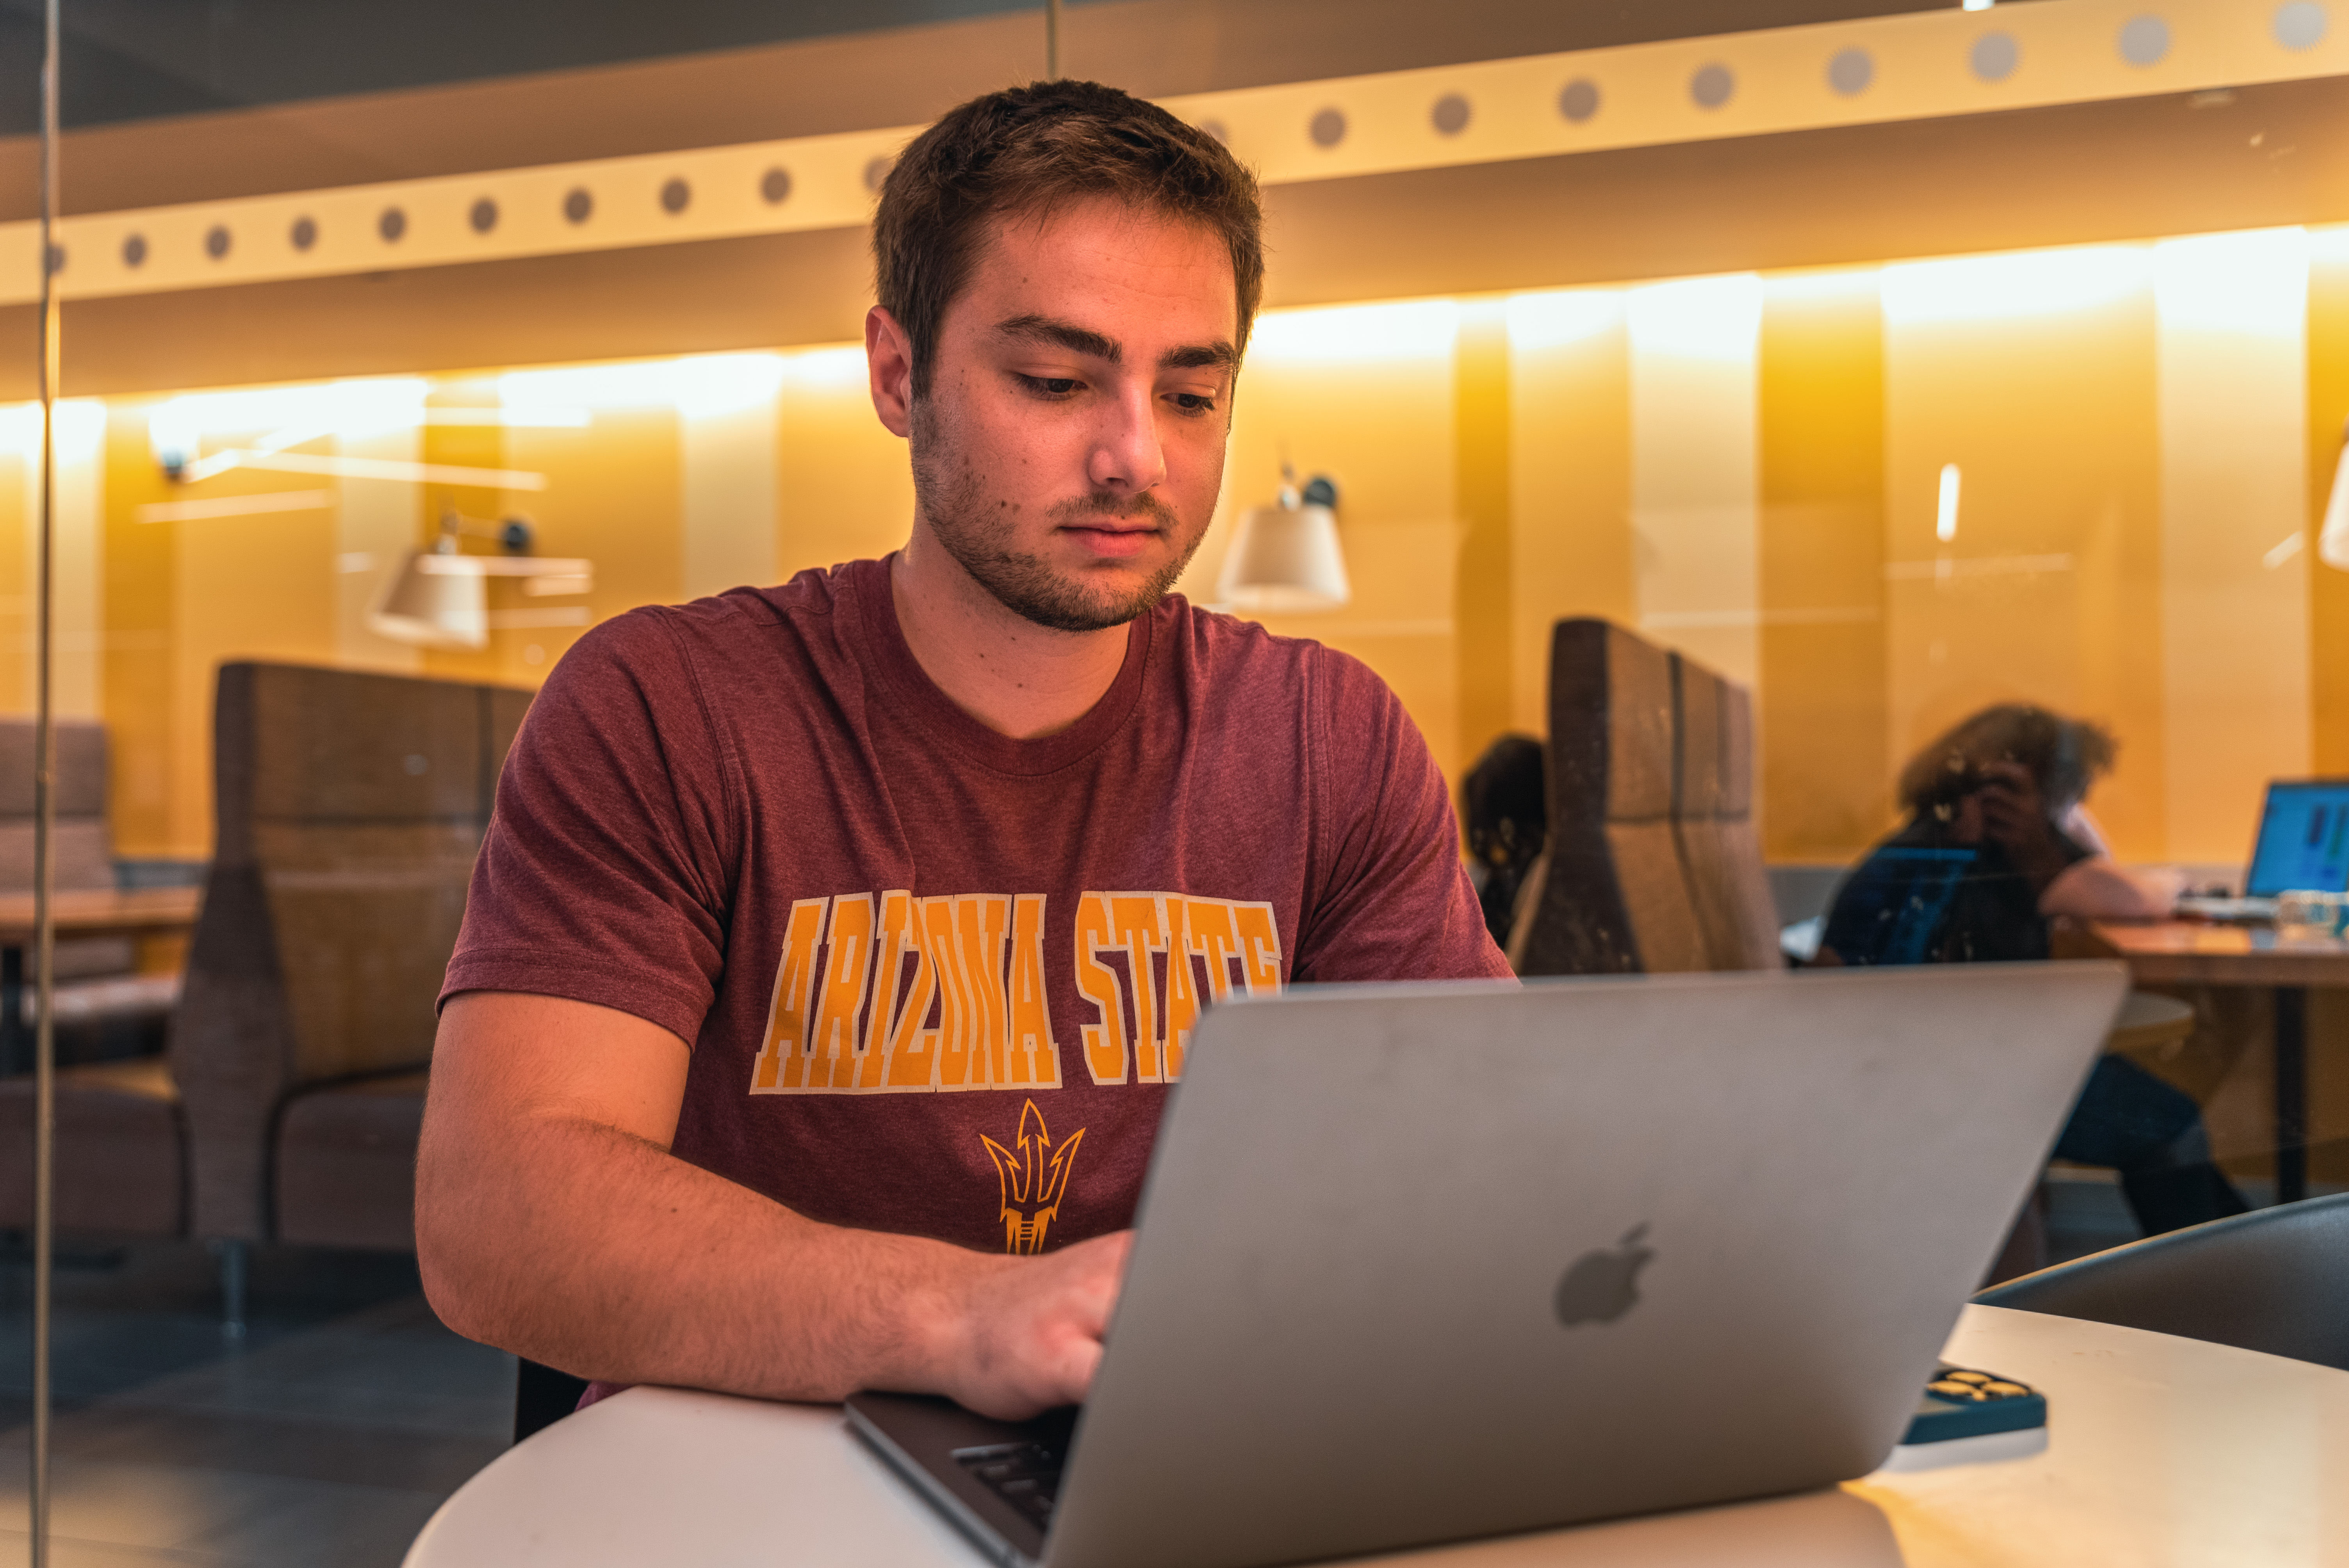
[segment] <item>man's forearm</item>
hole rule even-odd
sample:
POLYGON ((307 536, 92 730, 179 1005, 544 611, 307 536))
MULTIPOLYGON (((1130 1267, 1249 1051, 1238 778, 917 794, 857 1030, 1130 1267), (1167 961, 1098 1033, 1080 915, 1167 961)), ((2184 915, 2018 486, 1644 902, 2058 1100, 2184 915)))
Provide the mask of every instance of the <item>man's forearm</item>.
POLYGON ((450 1149, 446 1129, 429 1126, 419 1165, 418 1235, 425 1287, 435 1310, 457 1331, 574 1373, 616 1382, 678 1384, 772 1398, 831 1399, 864 1387, 942 1389, 969 1355, 960 1307, 981 1273, 1008 1264, 935 1242, 822 1225, 611 1126, 553 1115, 506 1128, 504 1137, 450 1149))

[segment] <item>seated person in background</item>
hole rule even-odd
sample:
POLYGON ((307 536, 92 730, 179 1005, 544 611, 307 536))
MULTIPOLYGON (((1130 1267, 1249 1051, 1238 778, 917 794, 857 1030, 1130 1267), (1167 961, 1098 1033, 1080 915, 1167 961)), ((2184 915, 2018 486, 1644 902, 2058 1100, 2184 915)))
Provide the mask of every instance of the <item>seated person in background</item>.
POLYGON ((1507 734, 1495 740, 1465 776, 1462 789, 1472 881, 1476 887, 1487 930, 1496 945, 1506 948, 1521 889, 1528 872, 1545 847, 1547 814, 1544 748, 1539 741, 1520 734, 1507 734))
MULTIPOLYGON (((2039 960, 2049 957, 2052 917, 2158 918, 2169 911, 2179 888, 2166 877, 2123 870, 2108 855, 2083 805, 2090 785, 2112 764, 2115 744, 2102 727, 2033 707, 2010 703, 1976 713, 1919 753, 1903 770, 1898 788, 1908 822, 1872 851, 1842 887, 1827 917, 1816 961, 1825 965, 2039 960)), ((2149 1235, 2244 1211, 2244 1202, 2212 1162, 2199 1112, 2192 1098, 2121 1057, 2101 1057, 2055 1149, 2058 1158, 2116 1169, 2139 1226, 2149 1235)))
POLYGON ((1233 386, 1261 290, 1261 218, 1254 181, 1218 141, 1154 106, 1100 85, 1057 80, 976 98, 916 138, 886 176, 874 227, 879 302, 866 320, 871 392, 881 423, 909 442, 915 507, 906 545, 891 555, 607 621, 579 640, 538 695, 504 768, 446 985, 418 1167, 417 1243, 428 1297, 456 1330, 584 1377, 813 1400, 868 1388, 947 1394, 986 1414, 1017 1418, 1084 1398, 1121 1280, 1127 1237, 1160 1117, 1203 1006, 1290 983, 1506 975, 1464 875, 1446 784, 1393 692, 1346 655, 1191 606, 1169 591, 1206 531, 1223 480, 1233 386))

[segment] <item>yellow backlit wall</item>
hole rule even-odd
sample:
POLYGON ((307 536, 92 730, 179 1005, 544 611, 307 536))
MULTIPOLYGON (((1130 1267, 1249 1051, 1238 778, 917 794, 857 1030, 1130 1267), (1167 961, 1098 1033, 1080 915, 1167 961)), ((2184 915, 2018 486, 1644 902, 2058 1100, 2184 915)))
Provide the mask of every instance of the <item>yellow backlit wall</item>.
MULTIPOLYGON (((2349 408, 2349 235, 2293 230, 1868 267, 1278 313, 1261 322, 1237 395, 1226 493, 1184 590, 1212 603, 1235 513, 1274 498, 1285 466, 1336 478, 1355 600, 1340 612, 1273 623, 1360 655, 1394 685, 1455 777, 1503 729, 1543 731, 1548 627, 1561 615, 1608 615, 1754 685, 1760 707, 1763 831, 1773 860, 1847 861, 1889 825, 1898 763, 1937 729, 1986 701, 2025 697, 2104 719, 2122 739, 2121 765, 2093 802, 2126 858, 2211 863, 2240 860, 2263 779, 2313 769, 2349 772, 2349 575, 2316 567, 2309 543, 2349 408), (1941 473, 1959 473, 1951 536, 1942 539, 1941 473)), ((60 413, 58 691, 63 710, 104 717, 115 738, 116 833, 123 854, 202 857, 210 846, 210 690, 221 660, 264 656, 534 684, 585 626, 627 609, 892 549, 912 503, 903 447, 872 418, 857 348, 822 347, 67 404, 60 413), (537 598, 495 584, 497 628, 482 652, 419 651, 375 635, 367 614, 399 562, 450 511, 479 521, 526 515, 543 554, 592 559, 592 592, 537 598), (204 452, 283 447, 277 459, 175 486, 156 464, 150 425, 197 419, 204 452), (427 467, 398 480, 317 473, 320 457, 427 467), (537 475, 539 489, 496 488, 481 471, 537 475)), ((28 707, 32 412, 0 413, 0 611, 13 634, 0 666, 0 706, 28 707)))

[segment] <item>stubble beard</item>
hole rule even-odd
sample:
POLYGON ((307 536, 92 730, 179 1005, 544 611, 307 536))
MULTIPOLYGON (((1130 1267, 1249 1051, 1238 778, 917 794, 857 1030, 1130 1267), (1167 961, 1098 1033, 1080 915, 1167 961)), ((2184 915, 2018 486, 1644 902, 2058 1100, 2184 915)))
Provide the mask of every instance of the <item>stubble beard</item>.
MULTIPOLYGON (((1041 556, 1008 548, 1008 528, 990 515, 1008 509, 988 506, 978 473, 936 410, 932 398, 924 397, 914 403, 909 440, 917 510, 948 555, 1004 607, 1034 624, 1063 633, 1091 633, 1123 625, 1148 613, 1170 592, 1205 537, 1202 531, 1145 582, 1124 594, 1092 588, 1056 570, 1041 556)), ((1048 516, 1056 525, 1094 516, 1146 517, 1170 540, 1181 523, 1167 503, 1148 492, 1125 500, 1103 491, 1053 504, 1048 516)))

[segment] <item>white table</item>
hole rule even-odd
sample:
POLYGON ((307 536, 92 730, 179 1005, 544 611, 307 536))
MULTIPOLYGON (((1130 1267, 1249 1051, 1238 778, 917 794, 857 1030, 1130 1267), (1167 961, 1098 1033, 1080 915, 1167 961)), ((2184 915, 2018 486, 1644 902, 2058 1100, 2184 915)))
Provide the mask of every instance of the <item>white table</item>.
MULTIPOLYGON (((1948 1347, 1950 1360, 2014 1375, 2046 1391, 2052 1408, 2048 1448, 2030 1459, 1870 1478, 1809 1496, 1463 1545, 1378 1560, 1388 1568, 1736 1564, 1738 1568, 1991 1568, 1995 1565, 2305 1568, 2349 1564, 2349 1373, 2158 1335, 2002 1309, 1970 1307, 1948 1347)), ((589 1568, 662 1563, 768 1568, 973 1568, 984 1560, 847 1431, 837 1409, 642 1387, 557 1424, 496 1460, 447 1501, 411 1547, 406 1568, 589 1568)))

